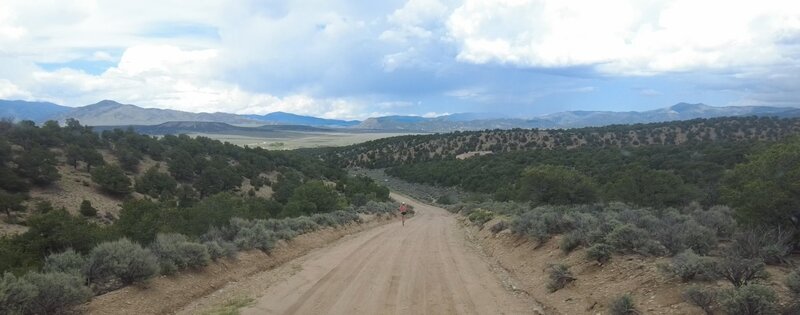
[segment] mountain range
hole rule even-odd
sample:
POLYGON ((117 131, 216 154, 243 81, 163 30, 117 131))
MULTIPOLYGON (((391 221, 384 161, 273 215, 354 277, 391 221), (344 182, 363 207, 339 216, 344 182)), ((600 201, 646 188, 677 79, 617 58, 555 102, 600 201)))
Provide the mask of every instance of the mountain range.
POLYGON ((44 102, 10 101, 0 99, 0 117, 41 122, 48 120, 64 121, 69 118, 73 118, 88 126, 138 126, 147 132, 205 128, 207 133, 221 128, 229 131, 238 127, 255 127, 269 125, 290 125, 353 130, 375 130, 421 132, 442 132, 493 129, 534 128, 567 128, 621 124, 644 123, 732 116, 759 116, 800 117, 800 107, 738 106, 716 107, 703 104, 680 103, 669 107, 646 111, 615 112, 611 111, 567 111, 526 119, 506 117, 502 115, 487 113, 461 113, 428 118, 419 116, 388 116, 369 118, 362 121, 329 119, 278 112, 262 115, 240 115, 228 113, 195 113, 164 109, 147 108, 106 100, 93 104, 80 107, 70 107, 44 102), (222 123, 218 124, 189 124, 192 122, 222 123), (142 127, 166 124, 158 128, 146 128, 142 127))
POLYGON ((74 108, 59 105, 48 102, 31 102, 15 100, 0 100, 0 117, 5 118, 10 118, 18 120, 30 120, 38 122, 44 121, 52 118, 64 113, 68 112, 74 108))
POLYGON ((294 125, 318 126, 333 127, 350 127, 358 125, 361 122, 357 120, 347 120, 327 119, 281 112, 275 112, 265 115, 244 115, 249 119, 277 124, 294 125))

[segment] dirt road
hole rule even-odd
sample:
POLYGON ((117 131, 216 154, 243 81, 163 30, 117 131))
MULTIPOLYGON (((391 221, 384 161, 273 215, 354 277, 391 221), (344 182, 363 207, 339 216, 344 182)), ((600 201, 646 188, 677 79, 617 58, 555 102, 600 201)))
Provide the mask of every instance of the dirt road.
POLYGON ((248 308, 242 310, 241 314, 534 314, 535 303, 523 295, 514 294, 504 288, 487 263, 468 244, 454 217, 443 209, 422 204, 403 196, 392 194, 393 198, 414 205, 417 214, 402 227, 399 221, 363 232, 347 240, 311 253, 302 259, 301 270, 285 280, 270 287, 248 308))

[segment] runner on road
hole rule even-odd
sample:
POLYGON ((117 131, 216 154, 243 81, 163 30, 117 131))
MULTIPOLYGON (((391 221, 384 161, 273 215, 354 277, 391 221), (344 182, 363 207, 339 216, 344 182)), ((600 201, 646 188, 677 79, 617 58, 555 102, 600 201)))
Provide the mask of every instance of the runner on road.
POLYGON ((407 213, 407 206, 404 201, 399 208, 399 209, 401 216, 402 224, 404 227, 405 217, 407 213))

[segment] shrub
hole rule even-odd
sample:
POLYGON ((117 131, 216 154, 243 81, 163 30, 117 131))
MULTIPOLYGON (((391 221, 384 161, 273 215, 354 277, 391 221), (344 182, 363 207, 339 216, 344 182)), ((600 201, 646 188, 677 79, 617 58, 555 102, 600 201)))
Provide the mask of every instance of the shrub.
POLYGON ((716 272, 719 276, 731 282, 737 288, 747 284, 754 280, 761 279, 765 279, 768 275, 765 270, 765 265, 760 259, 750 259, 728 255, 721 260, 717 265, 716 272))
POLYGON ((765 286, 753 284, 749 284, 736 288, 723 291, 720 297, 720 304, 727 314, 748 315, 765 315, 778 314, 776 307, 777 299, 773 291, 765 286))
POLYGON ((686 237, 684 234, 684 223, 667 222, 664 222, 651 233, 655 238, 665 249, 669 255, 674 255, 679 253, 686 249, 686 237))
POLYGON ((621 251, 638 252, 647 245, 649 238, 646 231, 630 224, 623 224, 613 229, 606 237, 607 243, 616 249, 621 251))
POLYGON ((549 277, 550 281, 548 282, 547 287, 550 292, 554 292, 564 287, 568 284, 576 279, 569 270, 567 266, 562 264, 556 264, 550 266, 549 271, 549 277))
POLYGON ((135 183, 134 187, 137 192, 148 195, 155 198, 165 194, 174 195, 178 185, 177 181, 168 174, 159 172, 157 167, 151 167, 141 176, 135 179, 135 183))
POLYGON ((664 268, 666 272, 679 278, 684 282, 687 282, 693 280, 712 280, 716 274, 716 266, 714 262, 711 258, 697 255, 690 249, 689 249, 673 257, 670 264, 664 268))
POLYGON ((92 296, 91 290, 85 286, 81 277, 73 274, 56 272, 52 273, 29 273, 23 278, 36 288, 36 295, 31 299, 26 308, 26 313, 33 314, 63 314, 68 312, 75 306, 82 304, 89 300, 92 296))
POLYGON ((639 314, 635 307, 635 304, 632 297, 628 294, 626 294, 614 300, 610 305, 609 310, 610 314, 615 315, 622 315, 639 314))
POLYGON ((691 304, 697 306, 703 310, 707 315, 713 315, 712 307, 716 302, 716 295, 714 292, 704 288, 693 286, 684 291, 683 296, 686 301, 691 304))
POLYGON ((604 243, 606 238, 608 234, 622 224, 621 222, 615 219, 611 218, 606 218, 604 215, 600 214, 597 216, 603 216, 603 219, 598 222, 595 226, 590 229, 587 236, 589 243, 604 243))
POLYGON ((285 240, 287 241, 292 239, 298 235, 298 233, 290 229, 280 229, 282 230, 278 230, 275 232, 275 236, 279 239, 285 240))
POLYGON ((786 284, 790 291, 794 296, 796 298, 800 298, 800 271, 797 271, 797 270, 790 273, 786 280, 786 284))
POLYGON ((692 215, 697 222, 706 227, 711 229, 720 237, 730 237, 736 229, 736 223, 733 217, 733 210, 726 206, 714 206, 706 210, 697 210, 692 213, 692 215))
POLYGON ((761 257, 767 264, 774 265, 783 264, 787 262, 787 258, 791 253, 793 248, 790 244, 780 243, 772 243, 767 245, 762 248, 761 257))
POLYGON ((288 229, 292 230, 298 234, 302 234, 314 231, 319 229, 321 227, 314 220, 306 216, 303 216, 294 218, 287 219, 288 223, 288 229))
POLYGON ((275 233, 266 226, 265 220, 248 221, 234 218, 231 222, 231 226, 234 230, 235 234, 233 238, 233 242, 238 248, 246 250, 257 248, 268 253, 273 248, 277 239, 275 233))
POLYGON ((199 268, 208 265, 210 258, 207 248, 203 245, 198 243, 188 241, 187 237, 183 235, 174 233, 168 234, 158 234, 155 241, 150 246, 150 250, 158 259, 162 274, 171 274, 178 270, 188 268, 199 268))
POLYGON ((541 244, 548 240, 553 234, 560 233, 568 229, 568 223, 564 220, 562 212, 547 206, 543 206, 523 213, 514 219, 511 223, 511 230, 516 234, 526 236, 535 241, 541 244))
POLYGON ((71 249, 68 249, 62 253, 52 254, 45 258, 43 270, 45 272, 57 272, 81 275, 82 269, 86 263, 86 259, 80 254, 71 249))
POLYGON ((527 237, 541 244, 550 238, 550 234, 549 234, 545 225, 542 221, 535 220, 532 216, 527 216, 525 214, 515 219, 512 223, 511 230, 516 234, 527 237))
MULTIPOLYGON (((332 213, 338 225, 345 225, 351 223, 360 223, 361 219, 356 212, 339 210, 332 213)), ((411 213, 413 216, 413 211, 410 206, 408 211, 412 211, 411 213)))
POLYGON ((144 281, 157 274, 158 270, 158 259, 148 250, 143 248, 139 245, 124 238, 116 241, 105 242, 98 245, 91 251, 88 257, 85 272, 86 276, 90 282, 100 288, 114 287, 115 282, 126 285, 144 281))
POLYGON ((596 261, 601 264, 605 263, 611 259, 611 255, 614 248, 610 245, 602 243, 597 243, 592 246, 587 250, 586 255, 587 260, 591 260, 596 261))
POLYGON ((84 199, 81 204, 79 210, 80 214, 86 217, 93 217, 97 215, 97 209, 93 208, 90 201, 84 199))
POLYGON ((317 214, 312 215, 311 218, 314 222, 320 226, 325 226, 332 227, 336 226, 336 222, 334 218, 328 214, 317 213, 317 214))
POLYGON ((517 197, 521 200, 529 200, 539 204, 579 204, 590 203, 597 199, 597 190, 596 186, 590 177, 585 176, 576 170, 562 166, 550 165, 539 165, 526 169, 518 180, 517 197))
POLYGON ((467 218, 474 224, 482 228, 484 224, 492 219, 494 215, 491 211, 489 211, 482 209, 476 209, 469 214, 467 218))
POLYGON ((41 200, 43 201, 38 201, 35 206, 35 209, 37 213, 42 214, 47 213, 53 210, 54 210, 54 208, 51 202, 46 200, 41 200))
POLYGON ((371 200, 363 206, 357 207, 357 212, 364 213, 382 214, 386 214, 395 213, 399 207, 399 204, 392 202, 378 202, 371 200))
POLYGON ((703 226, 692 220, 689 220, 682 225, 682 234, 684 238, 684 243, 686 247, 701 255, 707 255, 712 250, 716 248, 718 244, 718 240, 715 231, 703 226))
POLYGON ((732 252, 737 256, 751 259, 758 258, 769 264, 778 264, 785 263, 792 249, 792 233, 782 229, 760 228, 755 229, 751 229, 735 234, 732 248, 732 252))
POLYGON ((97 168, 91 172, 92 180, 99 185, 100 185, 103 190, 111 194, 122 195, 126 195, 132 191, 130 179, 125 174, 123 170, 117 165, 106 165, 97 168))
POLYGON ((490 228, 491 233, 496 234, 504 230, 508 229, 509 224, 508 223, 507 221, 503 220, 497 222, 493 225, 490 228))
POLYGON ((23 278, 19 278, 10 273, 5 273, 0 280, 0 314, 21 314, 27 309, 29 305, 37 296, 37 287, 32 284, 23 278))
POLYGON ((211 259, 215 261, 222 257, 226 257, 230 259, 236 258, 237 252, 236 245, 232 243, 226 241, 220 240, 215 240, 209 241, 203 243, 204 247, 205 245, 211 259))
POLYGON ((572 251, 585 242, 586 237, 583 231, 579 230, 574 230, 564 235, 561 239, 560 248, 564 253, 568 253, 572 251))
POLYGON ((639 248, 635 250, 636 253, 647 256, 662 256, 667 254, 667 251, 663 245, 656 241, 651 239, 645 239, 643 243, 639 248))
POLYGON ((437 198, 435 202, 439 204, 446 205, 452 205, 454 202, 453 198, 454 199, 451 195, 447 194, 444 194, 437 198))

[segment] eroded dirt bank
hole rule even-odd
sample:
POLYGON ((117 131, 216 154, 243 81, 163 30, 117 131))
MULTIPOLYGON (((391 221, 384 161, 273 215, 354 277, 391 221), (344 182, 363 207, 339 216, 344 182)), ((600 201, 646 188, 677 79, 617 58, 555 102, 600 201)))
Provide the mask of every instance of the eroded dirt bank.
MULTIPOLYGON (((633 255, 615 256, 603 266, 585 259, 585 249, 579 249, 565 255, 559 247, 560 236, 556 236, 540 246, 535 247, 535 243, 512 234, 507 230, 494 234, 490 232, 490 227, 496 223, 496 219, 485 224, 483 229, 470 225, 466 228, 468 238, 475 243, 489 256, 510 273, 524 291, 544 305, 548 314, 608 314, 608 306, 613 300, 626 293, 632 296, 639 311, 645 314, 679 314, 700 315, 705 314, 700 309, 685 302, 681 292, 691 285, 668 277, 658 269, 658 265, 669 261, 665 258, 645 257, 633 255), (548 269, 551 264, 563 264, 568 265, 576 280, 564 288, 552 293, 548 291, 545 285, 548 281, 548 269)), ((726 287, 725 282, 700 284, 713 287, 726 287)))

